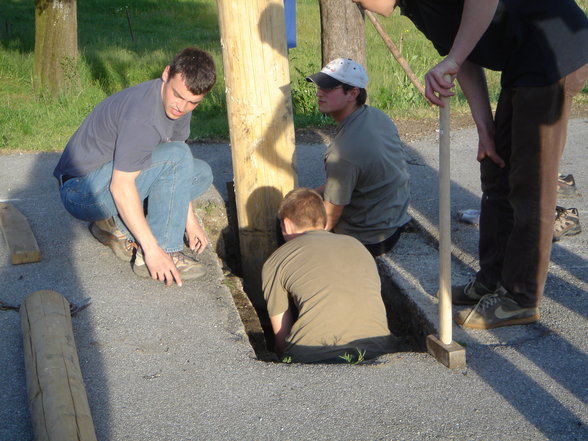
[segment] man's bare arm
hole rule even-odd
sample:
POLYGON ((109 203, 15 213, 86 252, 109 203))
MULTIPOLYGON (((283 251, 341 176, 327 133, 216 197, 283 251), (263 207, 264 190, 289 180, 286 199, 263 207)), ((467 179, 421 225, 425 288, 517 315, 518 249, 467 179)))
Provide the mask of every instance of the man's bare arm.
POLYGON ((275 337, 275 343, 276 351, 279 355, 283 355, 284 351, 286 347, 286 339, 290 332, 292 327, 293 322, 290 306, 286 311, 280 314, 270 317, 270 319, 275 337))
POLYGON ((189 205, 187 220, 186 223, 186 232, 188 239, 189 247, 193 250, 200 254, 204 251, 209 242, 205 232, 199 222, 194 213, 193 207, 191 201, 189 205))
POLYGON ((127 227, 135 237, 142 249, 145 261, 152 277, 157 280, 165 281, 168 286, 175 280, 178 285, 182 285, 180 274, 170 257, 159 245, 148 224, 143 211, 143 207, 135 183, 136 179, 140 172, 124 172, 114 169, 110 189, 119 214, 127 227))
POLYGON ((327 214, 327 224, 325 230, 329 231, 333 229, 335 225, 339 222, 341 216, 345 205, 336 205, 324 200, 325 209, 327 214))
POLYGON ((487 157, 501 167, 505 164, 502 158, 497 155, 495 149, 494 137, 495 131, 494 121, 491 109, 485 73, 483 68, 466 60, 462 65, 460 70, 457 75, 457 79, 467 99, 477 129, 479 141, 477 159, 480 161, 487 157))

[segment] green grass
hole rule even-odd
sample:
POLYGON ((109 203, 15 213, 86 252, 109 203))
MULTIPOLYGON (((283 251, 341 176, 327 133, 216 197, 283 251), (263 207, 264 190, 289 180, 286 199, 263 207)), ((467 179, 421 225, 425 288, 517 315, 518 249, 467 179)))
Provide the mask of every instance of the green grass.
MULTIPOLYGON (((0 6, 0 106, 0 150, 33 150, 38 151, 61 150, 86 115, 105 97, 124 88, 157 77, 176 52, 189 45, 196 45, 212 53, 219 71, 219 81, 196 112, 192 122, 191 138, 225 138, 228 134, 216 0, 129 0, 122 2, 115 0, 86 0, 77 2, 78 12, 79 70, 82 89, 56 98, 34 96, 32 89, 32 73, 34 38, 34 2, 27 0, 4 0, 0 6), (128 9, 134 40, 132 40, 126 13, 128 9)), ((370 77, 369 90, 370 104, 385 110, 393 119, 408 118, 436 117, 436 109, 430 108, 409 81, 373 28, 366 19, 367 66, 370 77)), ((319 8, 317 0, 297 0, 297 47, 289 51, 290 71, 296 127, 320 126, 333 123, 317 111, 314 85, 305 82, 304 77, 321 69, 319 8)), ((402 51, 417 76, 422 79, 426 71, 440 59, 433 48, 406 18, 395 12, 391 18, 380 18, 381 23, 402 51)), ((460 93, 452 102, 453 112, 468 112, 464 97, 460 93)), ((489 76, 491 93, 494 101, 498 92, 499 75, 491 72, 489 76)), ((588 88, 577 99, 588 103, 588 88)), ((579 0, 579 4, 587 11, 588 0, 579 0)))

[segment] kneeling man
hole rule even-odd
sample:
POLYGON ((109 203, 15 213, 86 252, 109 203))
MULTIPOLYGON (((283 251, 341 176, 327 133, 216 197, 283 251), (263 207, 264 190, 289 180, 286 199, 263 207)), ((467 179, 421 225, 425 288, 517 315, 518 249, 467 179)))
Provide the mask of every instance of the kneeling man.
POLYGON ((280 206, 278 215, 286 243, 273 253, 264 265, 262 273, 263 291, 276 340, 276 349, 279 354, 288 357, 294 362, 324 362, 372 358, 392 350, 393 338, 388 329, 385 309, 381 296, 379 275, 374 260, 366 248, 356 239, 350 236, 331 233, 325 230, 327 220, 323 200, 317 192, 304 188, 298 188, 287 194, 280 206))

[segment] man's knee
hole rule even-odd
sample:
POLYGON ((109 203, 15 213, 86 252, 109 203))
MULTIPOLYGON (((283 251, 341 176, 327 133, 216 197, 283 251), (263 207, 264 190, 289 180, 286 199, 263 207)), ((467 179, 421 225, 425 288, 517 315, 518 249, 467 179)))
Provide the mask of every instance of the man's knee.
POLYGON ((194 178, 200 182, 202 186, 208 188, 212 184, 213 180, 213 173, 211 168, 209 164, 202 160, 195 158, 193 160, 193 165, 194 173, 193 171, 194 178))
POLYGON ((192 154, 188 145, 184 142, 171 142, 162 144, 155 149, 152 156, 153 158, 153 162, 166 161, 181 164, 190 164, 189 160, 192 159, 192 154))

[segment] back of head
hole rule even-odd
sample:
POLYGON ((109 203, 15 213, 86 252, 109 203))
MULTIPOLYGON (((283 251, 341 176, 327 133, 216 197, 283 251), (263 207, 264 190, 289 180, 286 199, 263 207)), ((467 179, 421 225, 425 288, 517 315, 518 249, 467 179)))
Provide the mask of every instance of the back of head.
POLYGON ((169 66, 169 76, 172 77, 177 74, 182 74, 184 82, 188 90, 195 95, 203 95, 210 91, 214 85, 216 80, 216 69, 212 56, 203 50, 193 47, 187 47, 175 56, 169 66))
POLYGON ((303 230, 312 229, 323 229, 326 225, 327 217, 322 197, 314 190, 307 188, 296 188, 288 193, 284 198, 280 205, 278 212, 278 216, 280 220, 287 218, 295 224, 297 228, 303 230))

